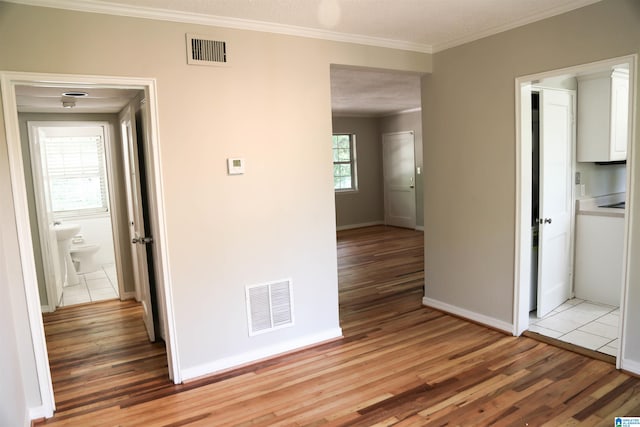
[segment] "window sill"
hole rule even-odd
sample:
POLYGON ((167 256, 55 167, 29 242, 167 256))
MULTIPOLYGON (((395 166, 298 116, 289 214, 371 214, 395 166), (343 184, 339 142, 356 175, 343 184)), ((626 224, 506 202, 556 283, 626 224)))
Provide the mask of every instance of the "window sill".
POLYGON ((357 189, 346 189, 342 190, 334 190, 334 191, 336 195, 343 194, 343 195, 350 194, 358 193, 359 190, 357 189))
POLYGON ((71 213, 58 213, 54 214, 55 220, 61 220, 59 221, 65 220, 67 221, 73 219, 88 219, 99 218, 110 217, 110 211, 94 212, 86 212, 76 211, 71 213))

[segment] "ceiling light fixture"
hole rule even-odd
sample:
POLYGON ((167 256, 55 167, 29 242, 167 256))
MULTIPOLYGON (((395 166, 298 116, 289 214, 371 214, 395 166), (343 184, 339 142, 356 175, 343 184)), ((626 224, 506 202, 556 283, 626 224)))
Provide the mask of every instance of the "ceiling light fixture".
POLYGON ((88 93, 87 92, 75 91, 67 91, 69 92, 64 92, 63 91, 62 96, 74 98, 84 97, 88 96, 88 93))

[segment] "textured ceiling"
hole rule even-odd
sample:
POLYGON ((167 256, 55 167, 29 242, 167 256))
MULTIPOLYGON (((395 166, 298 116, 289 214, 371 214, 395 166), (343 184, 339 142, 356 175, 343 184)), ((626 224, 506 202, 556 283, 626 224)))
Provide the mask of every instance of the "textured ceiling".
POLYGON ((371 116, 377 116, 415 109, 421 107, 420 75, 416 74, 350 68, 332 67, 331 76, 332 112, 336 115, 348 115, 353 114, 371 116))

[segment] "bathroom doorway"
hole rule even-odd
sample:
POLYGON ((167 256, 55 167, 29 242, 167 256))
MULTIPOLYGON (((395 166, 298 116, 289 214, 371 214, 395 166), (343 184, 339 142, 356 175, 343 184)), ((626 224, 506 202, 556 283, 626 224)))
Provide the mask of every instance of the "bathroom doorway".
MULTIPOLYGON (((170 278, 167 271, 166 235, 164 221, 164 208, 159 157, 156 87, 154 79, 67 75, 2 72, 0 76, 13 201, 22 268, 22 275, 33 353, 37 367, 37 379, 42 405, 38 410, 39 417, 51 417, 55 408, 55 404, 46 338, 44 333, 41 300, 37 284, 36 263, 30 224, 30 215, 35 212, 30 207, 26 180, 31 174, 24 169, 22 135, 27 132, 26 127, 22 127, 19 118, 20 113, 51 113, 51 109, 56 109, 70 120, 84 108, 84 113, 93 114, 96 121, 111 121, 99 116, 106 113, 114 118, 113 137, 119 128, 118 114, 125 106, 137 101, 139 105, 134 110, 143 109, 144 135, 141 148, 146 153, 145 160, 149 198, 148 218, 153 235, 153 250, 150 255, 155 276, 159 325, 157 335, 167 353, 167 368, 169 379, 176 383, 182 382, 175 346, 175 327, 171 295, 170 278), (76 106, 65 112, 60 111, 65 101, 59 93, 68 90, 98 93, 102 91, 117 96, 89 97, 76 100, 76 106), (121 95, 134 94, 122 103, 121 95), (53 96, 46 96, 48 90, 58 93, 53 96), (142 99, 135 99, 135 95, 142 95, 142 99)), ((127 233, 114 233, 120 241, 120 248, 133 246, 127 233)), ((126 212, 122 218, 118 217, 118 229, 126 225, 126 212)), ((116 263, 129 259, 116 253, 116 263)), ((128 295, 120 295, 121 298, 135 298, 135 289, 128 295)), ((124 180, 124 174, 116 173, 111 176, 124 180)), ((119 206, 126 210, 126 203, 119 206)))
MULTIPOLYGON (((124 294, 122 265, 116 266, 117 218, 117 198, 112 195, 116 181, 112 173, 115 153, 112 125, 107 121, 77 121, 61 120, 60 114, 38 115, 19 112, 19 121, 26 122, 28 151, 23 149, 25 171, 30 165, 31 175, 32 185, 27 184, 27 191, 32 194, 36 205, 30 207, 31 230, 43 311, 52 312, 58 307, 95 302, 116 298, 124 294), (30 119, 46 117, 56 121, 35 121, 30 119)), ((118 244, 118 253, 122 252, 118 244)))

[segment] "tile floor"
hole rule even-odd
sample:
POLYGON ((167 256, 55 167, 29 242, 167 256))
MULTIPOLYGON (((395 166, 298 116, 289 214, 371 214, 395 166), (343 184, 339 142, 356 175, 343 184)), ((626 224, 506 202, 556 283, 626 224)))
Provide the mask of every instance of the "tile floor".
POLYGON ((529 330, 543 335, 613 356, 617 356, 618 340, 619 307, 595 303, 579 299, 571 299, 566 302, 541 319, 537 318, 534 311, 530 313, 530 323, 529 330))
POLYGON ((118 287, 116 270, 114 264, 100 266, 102 267, 93 273, 79 274, 80 283, 76 285, 64 287, 60 307, 78 304, 93 302, 110 299, 118 298, 118 287))

